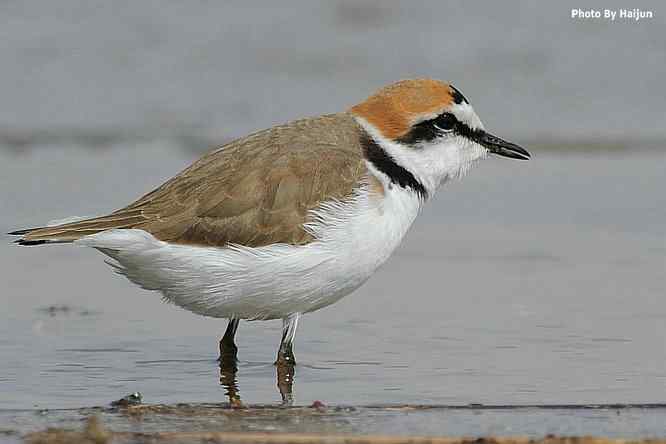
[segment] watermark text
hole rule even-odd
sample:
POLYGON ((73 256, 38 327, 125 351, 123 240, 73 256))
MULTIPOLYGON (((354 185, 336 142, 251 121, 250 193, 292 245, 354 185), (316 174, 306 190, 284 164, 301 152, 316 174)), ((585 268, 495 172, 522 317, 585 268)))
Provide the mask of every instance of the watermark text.
POLYGON ((638 8, 628 9, 588 9, 572 8, 570 16, 572 19, 583 20, 603 20, 614 21, 618 20, 635 21, 654 18, 654 12, 651 10, 643 10, 638 8))

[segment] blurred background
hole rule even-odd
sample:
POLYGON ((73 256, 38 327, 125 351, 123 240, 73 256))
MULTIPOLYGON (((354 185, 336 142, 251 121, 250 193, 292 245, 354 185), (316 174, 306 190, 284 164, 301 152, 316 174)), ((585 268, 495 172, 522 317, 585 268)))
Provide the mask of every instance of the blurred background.
MULTIPOLYGON (((666 69, 666 9, 657 1, 630 5, 655 12, 653 20, 574 20, 570 8, 589 7, 575 2, 411 2, 377 1, 207 2, 128 1, 98 2, 63 0, 57 2, 9 1, 0 3, 0 227, 5 232, 65 217, 100 214, 122 206, 166 180, 210 148, 259 129, 302 117, 344 110, 387 83, 409 77, 432 77, 453 82, 468 98, 489 130, 530 150, 534 159, 523 163, 494 158, 484 161, 462 181, 450 184, 431 202, 392 259, 362 288, 339 303, 304 318, 295 343, 298 362, 294 392, 298 404, 320 399, 330 404, 404 403, 448 404, 501 403, 660 402, 666 398, 666 299, 664 291, 666 264, 666 124, 664 76, 666 69)), ((0 409, 74 407, 103 404, 138 389, 149 402, 224 401, 217 373, 217 342, 226 322, 200 317, 160 302, 160 295, 140 290, 112 273, 97 252, 68 246, 17 248, 6 237, 0 251, 0 409)), ((239 388, 244 402, 277 402, 272 363, 280 335, 280 322, 242 323, 239 332, 239 388)), ((617 9, 627 4, 609 1, 593 7, 617 9)))

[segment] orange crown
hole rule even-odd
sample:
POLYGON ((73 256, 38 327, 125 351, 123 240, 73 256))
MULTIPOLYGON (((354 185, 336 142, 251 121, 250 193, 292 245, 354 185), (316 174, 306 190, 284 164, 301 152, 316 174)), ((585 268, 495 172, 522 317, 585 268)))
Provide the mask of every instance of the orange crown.
POLYGON ((412 80, 402 80, 382 88, 364 101, 354 106, 350 110, 352 114, 362 118, 372 125, 385 137, 392 139, 396 139, 406 134, 413 124, 441 113, 453 104, 455 91, 449 84, 434 79, 414 79, 412 80))

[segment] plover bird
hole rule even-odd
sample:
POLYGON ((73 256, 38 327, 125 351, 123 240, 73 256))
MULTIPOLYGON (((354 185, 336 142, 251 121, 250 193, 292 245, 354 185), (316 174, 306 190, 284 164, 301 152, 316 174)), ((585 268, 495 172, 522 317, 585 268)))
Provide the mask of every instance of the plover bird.
POLYGON ((527 150, 488 133, 465 96, 450 84, 430 79, 402 80, 383 88, 345 112, 293 121, 235 140, 207 154, 167 182, 131 204, 108 215, 52 226, 14 231, 19 245, 71 243, 95 248, 111 258, 114 269, 145 289, 161 291, 165 300, 201 315, 229 319, 228 326, 220 345, 220 354, 236 350, 234 339, 239 320, 283 319, 283 330, 277 362, 294 362, 292 346, 300 316, 332 304, 361 286, 391 255, 424 205, 442 184, 465 174, 475 161, 491 154, 517 159, 529 159, 527 150))

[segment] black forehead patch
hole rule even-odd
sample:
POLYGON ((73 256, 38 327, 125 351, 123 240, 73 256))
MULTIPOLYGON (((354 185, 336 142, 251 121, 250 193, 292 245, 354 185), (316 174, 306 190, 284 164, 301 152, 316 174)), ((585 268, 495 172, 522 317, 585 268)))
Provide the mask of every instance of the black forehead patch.
POLYGON ((453 98, 455 103, 458 104, 466 103, 469 104, 469 102, 463 94, 456 88, 452 85, 450 85, 450 87, 453 91, 453 98))

